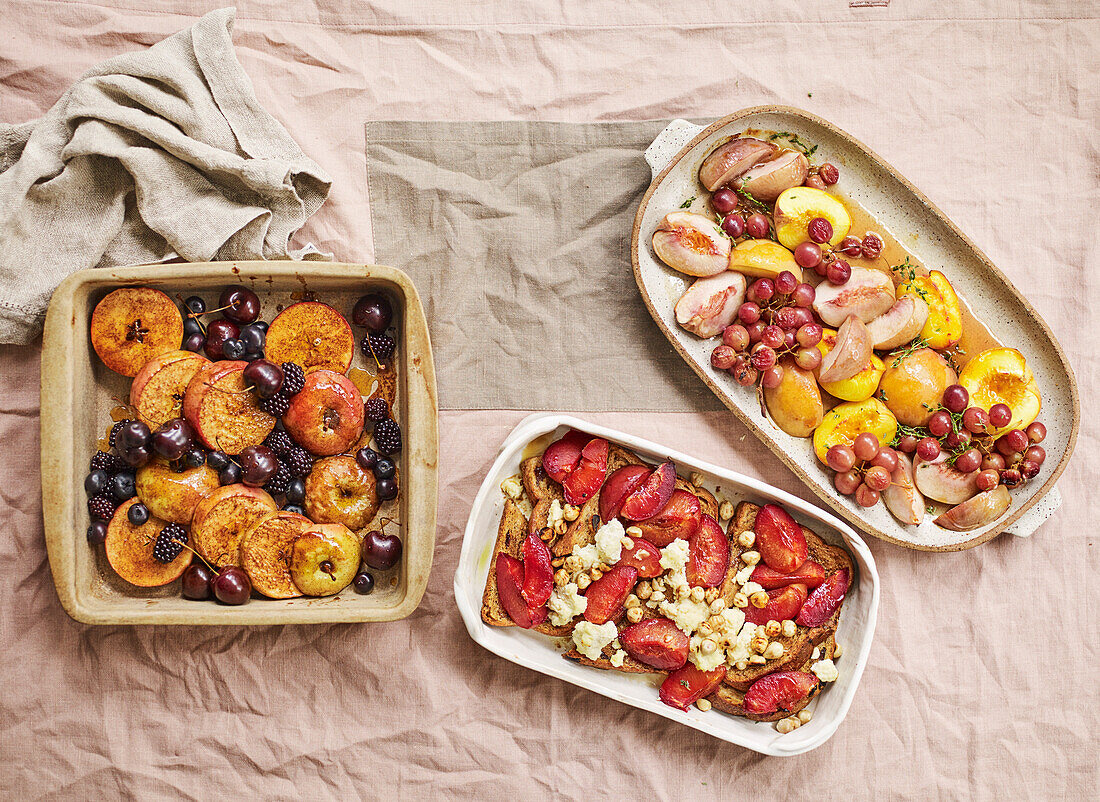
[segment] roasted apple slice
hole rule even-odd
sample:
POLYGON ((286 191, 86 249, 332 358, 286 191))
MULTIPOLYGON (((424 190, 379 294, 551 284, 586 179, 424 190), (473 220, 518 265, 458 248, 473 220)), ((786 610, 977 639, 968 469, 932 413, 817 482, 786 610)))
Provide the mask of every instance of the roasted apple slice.
POLYGON ((359 438, 363 431, 365 416, 362 395, 350 379, 338 372, 319 367, 307 375, 303 388, 292 400, 283 420, 287 430, 295 440, 313 454, 324 456, 340 454, 349 449, 359 438))
POLYGON ((324 369, 342 373, 346 372, 351 364, 355 349, 355 339, 350 325, 338 311, 326 304, 310 301, 304 301, 293 304, 280 312, 270 324, 266 337, 265 352, 266 358, 276 363, 293 362, 301 366, 307 373, 315 369, 324 369))
POLYGON ((686 663, 682 667, 668 675, 660 687, 659 698, 663 703, 681 710, 685 710, 696 702, 712 693, 722 683, 727 671, 726 665, 722 665, 710 671, 702 671, 691 663, 686 663))
POLYGON ((736 137, 717 147, 704 160, 699 171, 699 180, 708 191, 713 192, 738 177, 759 162, 772 157, 779 152, 779 148, 773 143, 747 136, 736 137))
POLYGON ((965 473, 958 470, 948 462, 948 453, 942 453, 933 460, 929 461, 918 458, 913 471, 913 480, 916 487, 923 495, 946 504, 960 504, 978 494, 977 471, 965 473))
POLYGON ((653 235, 652 243, 655 253, 667 265, 684 274, 701 277, 718 275, 728 268, 731 241, 711 218, 689 212, 672 212, 666 216, 653 235))
POLYGON ((290 551, 290 574, 295 584, 304 594, 317 597, 334 595, 348 586, 354 578, 360 565, 360 541, 349 529, 341 524, 319 524, 298 536, 290 551))
POLYGON ((131 287, 115 290, 104 297, 94 308, 90 326, 90 338, 94 349, 105 365, 113 371, 128 377, 135 377, 149 360, 180 348, 183 337, 183 321, 179 310, 169 297, 161 291, 144 287, 131 287))
POLYGON ((251 526, 264 516, 277 511, 278 506, 268 493, 263 490, 238 483, 224 486, 215 490, 198 502, 194 509, 190 531, 190 545, 209 562, 219 568, 228 565, 239 565, 239 552, 240 540, 251 526))
POLYGON ((653 618, 627 627, 620 632, 619 638, 625 651, 637 661, 662 671, 675 670, 685 665, 689 651, 690 643, 689 637, 670 620, 665 618, 653 618))
POLYGON ((748 605, 743 611, 747 622, 759 625, 765 624, 769 621, 782 621, 795 618, 798 614, 808 596, 808 587, 801 583, 794 583, 784 587, 771 590, 767 593, 769 600, 765 607, 759 608, 752 604, 748 605))
POLYGON ((277 511, 263 516, 242 537, 240 545, 240 566, 244 569, 256 591, 271 598, 284 599, 302 596, 302 592, 294 582, 290 572, 291 552, 294 543, 301 533, 316 525, 303 515, 286 511, 277 511))
POLYGON ((230 455, 238 455, 245 447, 262 444, 275 425, 275 418, 259 408, 255 394, 248 391, 242 373, 249 363, 242 361, 220 361, 205 365, 192 377, 184 394, 182 413, 208 449, 219 449, 230 455))
POLYGON ((138 418, 153 430, 170 420, 181 417, 184 394, 190 381, 199 370, 209 363, 205 357, 193 352, 176 350, 156 357, 145 364, 132 381, 129 397, 130 405, 137 414, 138 418))
POLYGON ((927 320, 929 312, 928 304, 915 293, 906 293, 901 295, 887 311, 866 325, 872 340, 873 346, 876 350, 888 350, 900 347, 910 342, 919 335, 927 320))
POLYGON ((870 367, 872 354, 872 339, 867 327, 857 316, 849 315, 840 327, 837 333, 836 345, 826 353, 821 362, 818 374, 818 380, 825 384, 847 380, 855 376, 870 367))
POLYGON ((891 483, 882 493, 882 498, 889 512, 900 522, 906 525, 917 526, 922 522, 926 511, 925 499, 914 483, 912 463, 907 454, 897 451, 898 464, 891 476, 891 483))
POLYGON ((720 585, 725 578, 730 558, 730 550, 729 539, 718 523, 709 515, 703 514, 699 527, 689 541, 689 556, 686 568, 686 574, 689 584, 694 587, 710 588, 720 585))
POLYGON ((354 457, 347 455, 338 455, 317 460, 306 480, 304 506, 309 517, 317 523, 338 523, 357 531, 366 527, 377 514, 380 504, 376 489, 376 481, 373 473, 362 468, 354 457))
POLYGON ((832 574, 820 585, 810 592, 795 621, 799 625, 811 627, 819 626, 826 622, 840 606, 850 586, 851 576, 848 569, 844 568, 832 574))
POLYGON ((802 566, 807 558, 808 548, 804 533, 796 521, 782 508, 774 504, 766 504, 758 511, 753 527, 756 538, 756 547, 767 566, 781 573, 792 573, 802 566))
POLYGON ((678 324, 683 328, 701 338, 708 339, 721 333, 725 327, 733 322, 745 297, 746 283, 744 276, 739 273, 727 270, 717 275, 698 279, 688 288, 675 305, 675 313, 678 324))
POLYGON ((685 490, 675 489, 665 507, 653 517, 634 523, 641 529, 643 537, 659 548, 663 548, 678 538, 689 541, 699 528, 702 518, 701 504, 697 496, 685 490))
POLYGON ((993 522, 1006 512, 1011 503, 1011 499, 1008 489, 1003 485, 999 485, 992 490, 985 491, 954 507, 936 518, 934 523, 944 528, 955 531, 966 531, 977 528, 993 522))
POLYGON ((171 563, 162 563, 152 555, 157 536, 168 523, 152 515, 141 526, 135 526, 128 520, 128 510, 139 500, 133 497, 117 508, 109 524, 105 544, 106 558, 119 577, 133 585, 141 587, 157 587, 170 583, 179 577, 192 561, 192 552, 185 548, 171 563))
POLYGON ((789 710, 802 700, 817 686, 819 681, 814 674, 802 671, 781 671, 766 675, 755 681, 746 692, 744 698, 744 707, 747 712, 754 715, 766 715, 781 710, 789 710))

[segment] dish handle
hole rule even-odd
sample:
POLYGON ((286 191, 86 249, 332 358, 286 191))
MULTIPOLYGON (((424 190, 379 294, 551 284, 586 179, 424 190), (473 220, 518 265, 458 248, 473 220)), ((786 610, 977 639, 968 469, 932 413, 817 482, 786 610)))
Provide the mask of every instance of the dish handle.
POLYGON ((644 156, 651 169, 654 179, 663 170, 677 153, 705 128, 683 119, 675 119, 668 124, 657 136, 646 150, 644 156))

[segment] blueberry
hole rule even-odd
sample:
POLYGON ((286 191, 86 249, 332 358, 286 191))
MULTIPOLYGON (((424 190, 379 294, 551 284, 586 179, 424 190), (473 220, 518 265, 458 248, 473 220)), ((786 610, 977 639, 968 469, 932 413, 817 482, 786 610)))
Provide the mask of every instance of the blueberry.
POLYGON ((222 345, 222 353, 227 360, 237 360, 244 356, 245 350, 245 346, 240 339, 235 338, 231 338, 224 341, 222 345))
POLYGON ((230 464, 229 457, 223 451, 217 450, 213 450, 208 453, 206 457, 206 461, 209 467, 216 471, 220 471, 230 464))
POLYGON ((305 490, 305 479, 302 477, 296 477, 289 484, 285 494, 287 501, 292 504, 300 505, 304 502, 305 490))
POLYGON ((246 352, 254 352, 262 354, 265 345, 266 335, 265 331, 259 327, 255 322, 241 327, 239 338, 246 348, 246 352))
POLYGON ((127 471, 118 473, 110 479, 110 491, 115 500, 119 502, 123 502, 133 497, 136 493, 135 482, 135 478, 133 473, 127 471))
POLYGON ((240 481, 242 472, 240 466, 230 461, 219 473, 219 483, 222 485, 234 484, 240 481))
POLYGON ((283 509, 287 512, 296 513, 301 515, 305 515, 305 511, 303 507, 299 505, 295 504, 287 504, 283 509))
POLYGON ((393 460, 387 457, 378 457, 373 468, 376 478, 381 480, 392 478, 395 474, 396 470, 396 466, 393 460))
POLYGON ((365 471, 374 470, 380 456, 374 450, 368 447, 364 447, 356 453, 356 459, 360 467, 365 471))
POLYGON ((184 304, 189 313, 196 314, 203 314, 206 310, 206 305, 204 300, 198 296, 191 296, 185 299, 184 304))
POLYGON ((89 544, 94 546, 102 544, 105 540, 107 535, 108 525, 107 521, 94 521, 88 528, 86 535, 89 544))
POLYGON ((355 591, 360 594, 368 594, 374 589, 375 583, 373 575, 367 571, 362 571, 353 578, 353 587, 355 591))
POLYGON ((194 334, 203 335, 202 327, 196 319, 188 317, 184 322, 184 332, 185 338, 194 334))
POLYGON ((110 476, 103 470, 92 470, 86 477, 84 481, 84 487, 86 492, 90 497, 106 491, 110 476))
POLYGON ((127 512, 127 516, 130 523, 135 526, 140 526, 146 523, 149 519, 150 513, 147 507, 143 504, 139 502, 130 506, 127 512))
POLYGON ((193 447, 184 454, 183 461, 187 468, 197 468, 202 466, 206 460, 206 455, 202 448, 197 447, 193 447))

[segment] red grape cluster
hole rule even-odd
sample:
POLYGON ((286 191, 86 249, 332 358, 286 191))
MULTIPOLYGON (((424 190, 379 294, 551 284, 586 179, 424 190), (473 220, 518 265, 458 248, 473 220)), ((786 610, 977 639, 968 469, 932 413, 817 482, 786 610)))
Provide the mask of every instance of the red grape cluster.
POLYGON ((1011 423, 1012 410, 1003 403, 994 404, 988 411, 978 406, 971 406, 968 391, 956 383, 946 388, 942 396, 941 407, 931 415, 926 425, 928 436, 918 437, 911 429, 898 437, 897 446, 904 453, 915 453, 924 460, 934 460, 944 451, 950 452, 953 466, 962 473, 978 472, 977 485, 981 491, 991 490, 1001 483, 1012 489, 1038 474, 1045 459, 1045 451, 1039 444, 1046 436, 1046 426, 1037 421, 1022 429, 1013 429, 995 438, 993 433, 1011 423))
POLYGON ((821 190, 825 190, 827 186, 835 185, 839 180, 840 175, 839 170, 836 166, 830 163, 823 163, 821 166, 811 168, 809 174, 804 182, 804 186, 810 187, 821 190))
POLYGON ((889 446, 883 447, 875 434, 865 432, 858 435, 851 445, 839 444, 832 446, 826 454, 826 464, 835 471, 834 486, 843 495, 854 495, 857 503, 863 507, 872 507, 879 501, 880 495, 891 483, 891 475, 898 465, 898 456, 895 450, 889 446))
POLYGON ((767 216, 761 213, 741 209, 741 199, 736 192, 728 187, 724 187, 715 191, 711 196, 711 203, 716 212, 722 216, 720 226, 725 233, 735 240, 744 235, 758 239, 767 237, 770 229, 770 223, 767 216))
POLYGON ((815 320, 811 308, 815 298, 815 290, 811 285, 799 282, 791 271, 782 271, 775 279, 759 278, 748 287, 747 299, 738 309, 738 322, 726 327, 722 335, 722 343, 711 352, 711 363, 714 368, 728 371, 741 386, 755 385, 758 377, 765 388, 774 388, 782 381, 784 368, 778 364, 781 355, 790 354, 800 368, 811 371, 821 363, 821 352, 815 347, 822 337, 823 329, 815 320))

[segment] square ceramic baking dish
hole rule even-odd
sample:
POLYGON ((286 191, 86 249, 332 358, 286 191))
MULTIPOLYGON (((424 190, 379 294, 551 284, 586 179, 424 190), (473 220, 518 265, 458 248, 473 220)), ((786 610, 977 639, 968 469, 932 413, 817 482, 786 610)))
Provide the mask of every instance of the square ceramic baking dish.
MULTIPOLYGON (((426 587, 434 550, 438 442, 436 392, 433 363, 426 323, 418 296, 408 276, 394 268, 354 263, 248 262, 198 263, 86 270, 71 275, 56 289, 48 309, 43 340, 41 398, 42 488, 45 535, 55 586, 64 609, 76 620, 91 624, 201 624, 220 625, 387 621, 406 617, 418 606, 426 587), (90 459, 111 420, 111 412, 128 396, 130 380, 107 369, 94 353, 89 336, 90 317, 95 304, 113 288, 149 285, 179 300, 192 293, 205 297, 210 307, 224 285, 242 284, 255 290, 262 300, 262 318, 270 322, 274 311, 312 294, 348 316, 357 297, 370 290, 384 291, 394 305, 398 342, 397 416, 405 441, 398 462, 401 489, 399 515, 404 550, 400 566, 382 576, 374 593, 363 596, 348 589, 332 597, 276 600, 255 597, 238 607, 182 599, 177 581, 161 588, 140 589, 118 578, 107 564, 102 548, 90 548, 84 535, 89 522, 83 483, 90 459)), ((357 351, 352 367, 364 368, 364 357, 357 351)))
POLYGON ((566 415, 535 415, 522 422, 506 439, 476 497, 466 528, 454 585, 459 611, 472 638, 484 648, 512 662, 681 723, 715 737, 768 755, 789 756, 812 750, 830 738, 845 717, 865 667, 874 632, 879 601, 879 581, 873 557, 863 540, 838 518, 772 486, 628 434, 596 426, 566 415), (500 484, 517 472, 533 440, 546 445, 571 427, 625 446, 651 461, 673 460, 682 476, 697 471, 706 477, 705 486, 719 497, 732 501, 779 502, 799 521, 831 543, 844 546, 854 558, 858 573, 845 601, 836 638, 844 650, 837 662, 841 676, 811 703, 812 721, 787 735, 779 734, 771 723, 755 722, 714 711, 678 710, 659 702, 657 691, 662 678, 657 675, 634 675, 589 668, 564 659, 557 639, 516 627, 499 628, 485 624, 480 615, 481 601, 504 503, 500 484))

